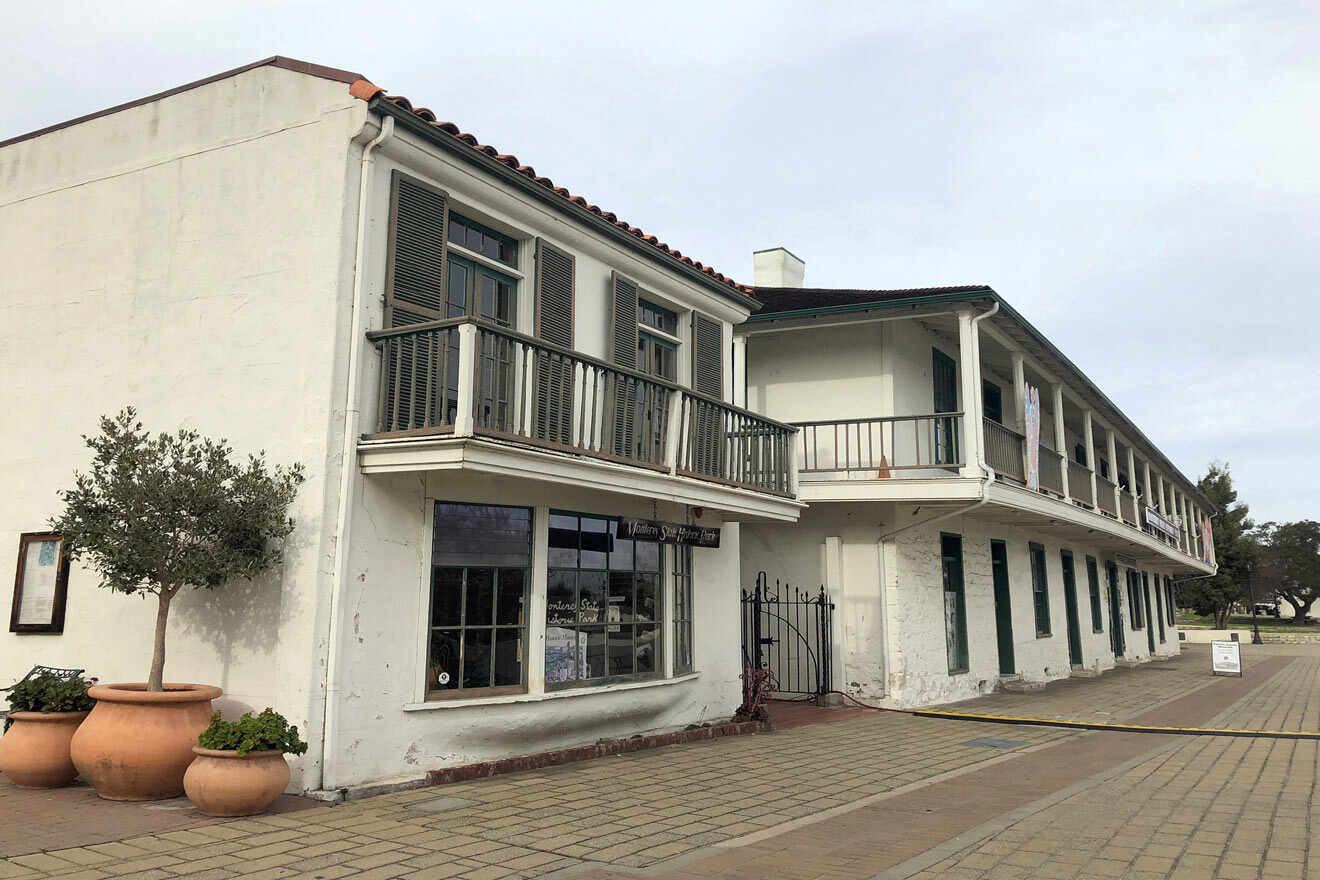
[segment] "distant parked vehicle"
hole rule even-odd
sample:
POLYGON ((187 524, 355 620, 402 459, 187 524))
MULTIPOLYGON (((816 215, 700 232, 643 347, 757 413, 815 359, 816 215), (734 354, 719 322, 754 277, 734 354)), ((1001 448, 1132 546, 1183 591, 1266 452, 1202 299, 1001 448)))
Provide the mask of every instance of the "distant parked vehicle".
POLYGON ((1280 617, 1280 610, 1277 601, 1265 601, 1255 603, 1254 608, 1254 613, 1261 615, 1272 616, 1276 618, 1280 617))

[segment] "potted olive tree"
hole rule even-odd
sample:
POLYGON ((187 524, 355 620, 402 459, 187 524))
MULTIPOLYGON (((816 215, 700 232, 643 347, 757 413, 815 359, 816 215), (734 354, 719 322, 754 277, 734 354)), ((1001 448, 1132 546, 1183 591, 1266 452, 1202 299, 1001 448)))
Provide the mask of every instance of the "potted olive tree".
POLYGON ((73 763, 101 797, 116 800, 152 800, 178 796, 197 735, 207 727, 219 688, 202 684, 167 683, 164 678, 167 624, 172 601, 186 588, 217 589, 238 578, 249 579, 280 561, 282 544, 295 527, 286 512, 304 478, 301 465, 268 467, 263 452, 237 463, 226 440, 214 441, 189 430, 150 436, 130 407, 113 418, 102 417, 98 436, 83 437, 93 455, 89 472, 75 474, 74 488, 61 494, 65 510, 51 525, 63 534, 73 560, 84 561, 100 575, 102 586, 115 592, 157 599, 151 666, 145 683, 99 684, 88 691, 97 703, 72 740, 73 763))
POLYGON ((246 712, 238 721, 228 722, 217 711, 212 717, 210 726, 199 735, 197 746, 192 749, 196 757, 185 773, 184 786, 187 796, 202 813, 210 816, 229 817, 253 815, 263 812, 284 790, 290 781, 290 771, 284 754, 304 754, 309 746, 299 739, 298 729, 269 707, 256 716, 246 712))
POLYGON ((0 772, 17 785, 26 787, 53 788, 70 784, 79 774, 70 756, 70 743, 76 731, 94 704, 88 693, 90 682, 80 677, 63 677, 44 671, 15 685, 8 695, 10 709, 7 717, 14 724, 0 739, 0 772))

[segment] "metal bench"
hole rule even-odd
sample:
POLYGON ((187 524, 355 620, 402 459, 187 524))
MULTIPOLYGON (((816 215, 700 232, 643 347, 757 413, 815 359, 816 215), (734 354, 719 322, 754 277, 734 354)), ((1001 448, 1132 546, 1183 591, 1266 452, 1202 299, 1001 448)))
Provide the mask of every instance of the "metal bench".
MULTIPOLYGON (((72 678, 83 673, 85 669, 51 667, 42 665, 34 665, 25 676, 13 685, 0 689, 0 693, 11 691, 14 687, 39 675, 49 673, 60 679, 72 678)), ((0 715, 4 720, 3 730, 7 732, 13 721, 8 718, 8 708, 0 708, 0 715)))

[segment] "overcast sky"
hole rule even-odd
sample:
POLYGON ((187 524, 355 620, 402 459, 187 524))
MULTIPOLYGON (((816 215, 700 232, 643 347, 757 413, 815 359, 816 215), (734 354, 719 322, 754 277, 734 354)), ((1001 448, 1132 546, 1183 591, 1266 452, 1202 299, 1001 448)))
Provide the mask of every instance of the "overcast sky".
POLYGON ((1064 351, 1194 480, 1214 458, 1230 462, 1240 493, 1258 520, 1320 518, 1320 338, 1320 5, 1313 0, 1264 3, 1015 3, 800 4, 485 2, 352 3, 326 0, 282 4, 118 2, 90 15, 88 4, 45 1, 10 8, 0 41, 6 63, 0 139, 277 54, 354 70, 446 118, 682 251, 750 284, 752 250, 782 244, 806 260, 810 286, 885 288, 988 282, 1064 351))

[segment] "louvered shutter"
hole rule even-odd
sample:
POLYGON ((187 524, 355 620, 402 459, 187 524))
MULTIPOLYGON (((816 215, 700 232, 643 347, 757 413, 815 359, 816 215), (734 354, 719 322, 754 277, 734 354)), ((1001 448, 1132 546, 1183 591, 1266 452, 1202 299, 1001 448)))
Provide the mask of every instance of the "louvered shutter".
MULTIPOLYGON (((610 344, 611 360, 620 366, 636 370, 638 337, 637 321, 638 303, 638 284, 617 272, 611 272, 611 311, 610 344)), ((637 409, 641 390, 635 380, 621 374, 610 374, 611 389, 606 399, 611 408, 604 421, 610 431, 612 443, 611 451, 618 456, 633 458, 637 453, 637 409)))
MULTIPOLYGON (((422 181, 396 172, 392 173, 385 294, 385 327, 405 326, 442 318, 445 300, 447 193, 422 181)), ((390 338, 386 343, 383 362, 386 376, 381 425, 387 431, 432 427, 447 421, 437 401, 443 392, 431 378, 443 367, 441 359, 447 360, 446 341, 456 345, 456 332, 451 340, 433 333, 390 338)))
MULTIPOLYGON (((721 323, 697 312, 692 313, 692 388, 698 393, 722 400, 722 373, 723 352, 721 323)), ((725 435, 724 413, 720 406, 694 399, 691 423, 693 461, 688 465, 695 470, 711 475, 723 475, 726 456, 724 439, 725 435)))
POLYGON ((722 400, 723 378, 722 323, 694 311, 692 322, 693 359, 692 386, 695 391, 722 400))
MULTIPOLYGON (((573 255, 538 238, 536 242, 535 293, 535 334, 547 343, 571 350, 574 344, 574 323, 575 259, 573 255)), ((549 352, 537 352, 534 376, 537 390, 536 439, 568 445, 572 444, 573 389, 574 366, 568 357, 549 352)))

